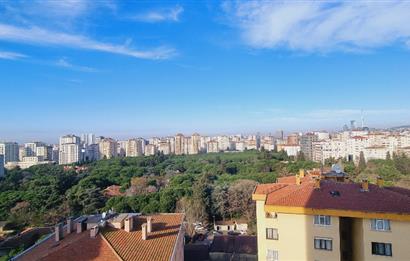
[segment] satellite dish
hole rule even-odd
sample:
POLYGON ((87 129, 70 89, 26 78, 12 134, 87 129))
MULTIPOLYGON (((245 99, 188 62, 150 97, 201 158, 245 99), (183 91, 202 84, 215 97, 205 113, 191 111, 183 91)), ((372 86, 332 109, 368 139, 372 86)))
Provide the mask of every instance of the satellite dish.
POLYGON ((342 169, 340 165, 338 164, 333 164, 332 167, 332 171, 336 172, 337 173, 342 173, 342 169))

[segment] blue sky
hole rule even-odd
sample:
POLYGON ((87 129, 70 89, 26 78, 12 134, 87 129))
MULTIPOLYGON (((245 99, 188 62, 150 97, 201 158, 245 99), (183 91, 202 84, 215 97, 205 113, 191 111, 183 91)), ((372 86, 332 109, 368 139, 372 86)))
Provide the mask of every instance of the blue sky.
POLYGON ((360 120, 360 113, 363 109, 367 126, 384 127, 410 124, 410 3, 403 1, 379 2, 312 2, 304 1, 287 4, 283 2, 263 1, 90 1, 83 0, 57 1, 39 1, 0 1, 0 84, 2 111, 0 139, 21 141, 36 140, 55 141, 62 134, 89 132, 119 138, 140 136, 171 135, 177 132, 191 133, 195 131, 205 134, 265 132, 326 129, 338 130, 350 119, 360 120))

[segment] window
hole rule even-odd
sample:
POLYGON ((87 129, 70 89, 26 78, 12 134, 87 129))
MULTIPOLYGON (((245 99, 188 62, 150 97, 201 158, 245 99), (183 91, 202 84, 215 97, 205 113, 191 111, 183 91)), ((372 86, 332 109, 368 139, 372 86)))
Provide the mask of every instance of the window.
POLYGON ((331 251, 332 249, 332 239, 326 238, 315 238, 314 241, 314 248, 317 249, 322 250, 326 250, 331 251))
POLYGON ((372 230, 381 231, 390 231, 390 220, 382 219, 372 219, 371 222, 371 228, 372 230))
POLYGON ((330 226, 331 224, 331 217, 329 216, 319 215, 315 215, 314 218, 314 224, 317 225, 330 226))
POLYGON ((266 260, 269 261, 277 261, 279 260, 278 255, 278 251, 269 249, 268 248, 267 253, 266 260))
POLYGON ((372 242, 372 254, 374 255, 391 256, 392 256, 392 244, 390 243, 386 243, 372 242))
POLYGON ((278 229, 272 228, 266 228, 266 239, 269 239, 278 240, 278 229))

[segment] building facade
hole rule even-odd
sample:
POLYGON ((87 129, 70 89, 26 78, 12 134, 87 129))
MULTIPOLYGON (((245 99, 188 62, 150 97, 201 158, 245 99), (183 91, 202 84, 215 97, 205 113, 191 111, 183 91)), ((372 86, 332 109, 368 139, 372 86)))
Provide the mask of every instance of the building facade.
POLYGON ((408 248, 410 244, 410 190, 394 187, 384 187, 381 179, 376 186, 364 181, 360 183, 354 183, 343 179, 339 182, 320 176, 305 176, 302 171, 301 174, 277 183, 257 185, 252 198, 256 201, 258 248, 258 260, 262 261, 295 260, 311 260, 324 261, 328 260, 357 261, 388 260, 410 260, 410 252, 408 248))
POLYGON ((17 143, 15 142, 1 142, 0 145, 0 154, 3 155, 4 155, 4 159, 5 163, 18 161, 19 159, 19 147, 17 143))

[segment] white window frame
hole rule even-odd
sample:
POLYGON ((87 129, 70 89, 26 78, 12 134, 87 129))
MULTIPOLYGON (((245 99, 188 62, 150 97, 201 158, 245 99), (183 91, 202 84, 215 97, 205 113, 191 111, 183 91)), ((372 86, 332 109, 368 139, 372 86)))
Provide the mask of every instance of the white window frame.
POLYGON ((318 237, 314 237, 314 249, 316 250, 333 251, 333 242, 332 238, 318 237), (319 242, 319 246, 317 248, 317 242, 319 242), (330 244, 330 248, 328 248, 328 244, 330 244), (324 246, 323 248, 322 244, 323 242, 324 246))
POLYGON ((266 239, 269 240, 279 240, 278 229, 276 228, 266 228, 266 239), (269 233, 268 231, 272 230, 270 231, 272 231, 271 234, 272 232, 272 237, 268 237, 269 233), (276 238, 275 236, 276 234, 276 238))
POLYGON ((269 249, 267 249, 266 257, 266 261, 279 261, 279 254, 277 250, 269 249))
POLYGON ((391 227, 390 220, 386 219, 371 219, 371 229, 374 231, 380 231, 384 232, 391 231, 391 227))
POLYGON ((314 218, 314 224, 320 226, 331 226, 331 216, 325 215, 315 215, 314 218))

